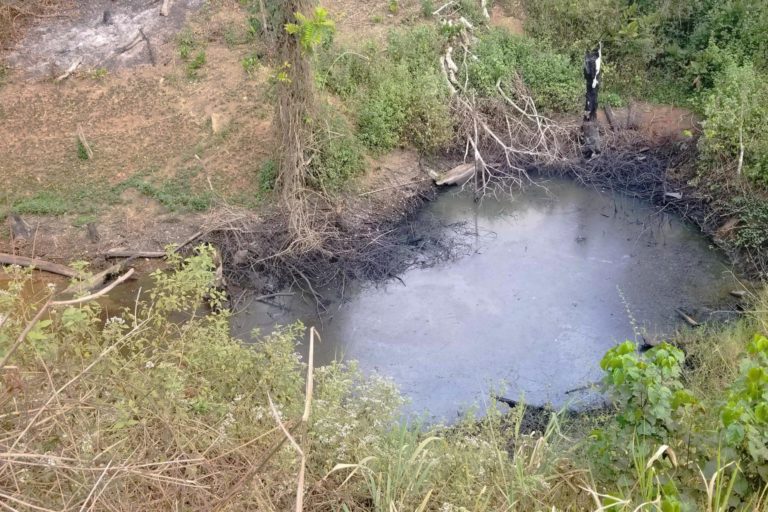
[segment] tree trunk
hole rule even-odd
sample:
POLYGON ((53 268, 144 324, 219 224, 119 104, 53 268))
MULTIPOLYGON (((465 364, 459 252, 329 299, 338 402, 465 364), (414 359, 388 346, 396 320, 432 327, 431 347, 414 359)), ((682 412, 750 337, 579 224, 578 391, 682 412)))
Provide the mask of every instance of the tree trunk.
POLYGON ((310 132, 305 120, 312 117, 314 101, 314 84, 309 56, 305 54, 297 38, 284 30, 285 23, 295 22, 295 12, 308 13, 313 0, 285 0, 280 9, 280 18, 276 37, 278 61, 282 66, 278 71, 280 78, 278 92, 277 112, 275 118, 277 135, 279 143, 278 172, 276 187, 284 204, 289 210, 291 217, 291 228, 297 236, 303 231, 304 213, 302 194, 305 185, 308 163, 307 149, 310 132))

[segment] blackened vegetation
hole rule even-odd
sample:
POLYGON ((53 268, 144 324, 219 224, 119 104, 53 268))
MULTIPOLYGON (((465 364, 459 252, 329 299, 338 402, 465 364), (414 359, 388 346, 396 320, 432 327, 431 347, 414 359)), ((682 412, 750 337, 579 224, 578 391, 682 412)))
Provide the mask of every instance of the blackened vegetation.
POLYGON ((315 237, 310 250, 304 241, 301 250, 295 250, 295 239, 289 227, 290 215, 285 211, 274 209, 257 214, 244 210, 219 211, 208 231, 207 239, 220 248, 228 282, 250 291, 269 293, 289 287, 296 287, 315 299, 321 310, 324 304, 323 289, 332 285, 342 290, 349 281, 381 282, 395 278, 413 266, 429 266, 467 253, 471 249, 464 236, 469 230, 462 224, 447 226, 420 219, 416 223, 415 214, 424 202, 435 198, 435 188, 422 186, 408 194, 402 193, 399 209, 386 212, 377 202, 361 204, 359 208, 338 209, 319 197, 314 198, 309 218, 315 237))

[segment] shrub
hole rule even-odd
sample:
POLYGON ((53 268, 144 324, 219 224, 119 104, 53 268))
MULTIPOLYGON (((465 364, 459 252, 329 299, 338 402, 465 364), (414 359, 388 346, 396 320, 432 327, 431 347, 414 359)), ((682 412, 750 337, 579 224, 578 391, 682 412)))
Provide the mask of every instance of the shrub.
POLYGON ((320 121, 314 129, 314 156, 310 169, 309 184, 315 188, 330 191, 336 191, 342 188, 344 184, 364 170, 364 152, 361 144, 352 131, 348 123, 340 114, 331 113, 327 107, 326 112, 319 117, 320 121))
POLYGON ((323 55, 320 59, 319 81, 329 90, 348 100, 353 107, 358 139, 374 154, 383 153, 399 145, 411 144, 421 151, 430 152, 446 146, 452 138, 453 128, 450 112, 448 92, 438 67, 444 40, 435 27, 421 26, 391 33, 388 40, 387 53, 379 54, 374 48, 366 48, 364 55, 344 53, 338 56, 323 55))
POLYGON ((497 94, 496 84, 500 80, 504 82, 512 79, 517 72, 529 88, 538 106, 551 111, 565 111, 574 110, 581 102, 580 97, 583 93, 583 84, 579 75, 580 67, 573 65, 566 56, 553 52, 545 46, 526 37, 513 35, 497 28, 484 34, 474 51, 478 58, 470 63, 468 70, 469 83, 480 95, 492 96, 497 94))
POLYGON ((758 182, 768 183, 768 133, 764 128, 768 122, 768 105, 764 102, 768 91, 766 84, 766 76, 758 72, 750 63, 743 65, 729 64, 718 76, 712 89, 703 97, 704 127, 704 135, 700 140, 700 147, 704 160, 711 165, 726 165, 731 169, 735 168, 740 155, 743 150, 743 173, 758 182))

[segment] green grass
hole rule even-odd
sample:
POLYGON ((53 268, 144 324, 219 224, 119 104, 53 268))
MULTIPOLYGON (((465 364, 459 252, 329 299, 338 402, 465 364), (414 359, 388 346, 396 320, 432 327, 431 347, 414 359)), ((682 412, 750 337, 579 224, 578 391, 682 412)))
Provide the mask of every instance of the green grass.
POLYGON ((206 54, 204 50, 199 50, 193 59, 188 62, 186 67, 187 75, 190 79, 195 79, 199 78, 201 70, 206 63, 207 59, 206 54))
POLYGON ((213 201, 213 194, 208 190, 204 189, 200 192, 193 184, 193 180, 200 172, 201 168, 191 168, 180 172, 171 179, 155 180, 151 179, 151 172, 140 173, 117 185, 110 190, 110 194, 114 197, 118 196, 127 189, 133 189, 148 197, 154 199, 171 211, 177 212, 194 211, 203 211, 209 209, 213 201))

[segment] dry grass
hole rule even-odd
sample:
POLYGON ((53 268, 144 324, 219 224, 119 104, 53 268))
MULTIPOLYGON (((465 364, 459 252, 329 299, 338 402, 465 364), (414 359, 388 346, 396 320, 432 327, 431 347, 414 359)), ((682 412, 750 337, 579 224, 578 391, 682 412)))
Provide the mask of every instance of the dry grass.
POLYGON ((48 18, 57 16, 63 5, 70 3, 66 0, 0 0, 0 46, 5 46, 19 35, 20 31, 32 20, 42 18, 48 18))

